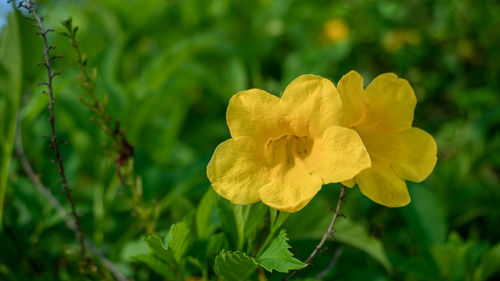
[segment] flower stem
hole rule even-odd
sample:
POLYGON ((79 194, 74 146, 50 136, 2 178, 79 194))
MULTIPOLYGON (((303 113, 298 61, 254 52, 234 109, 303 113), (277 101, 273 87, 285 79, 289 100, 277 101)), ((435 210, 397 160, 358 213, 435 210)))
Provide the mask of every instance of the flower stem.
MULTIPOLYGON (((321 240, 310 255, 309 256, 304 262, 307 266, 312 265, 312 261, 315 256, 319 253, 323 246, 329 236, 333 237, 334 229, 334 225, 336 221, 339 216, 343 216, 340 210, 341 205, 344 200, 346 194, 344 185, 342 186, 336 208, 335 212, 333 214, 332 219, 328 228, 321 240)), ((293 271, 288 277, 282 280, 284 281, 288 281, 290 280, 302 270, 300 269, 293 271)))

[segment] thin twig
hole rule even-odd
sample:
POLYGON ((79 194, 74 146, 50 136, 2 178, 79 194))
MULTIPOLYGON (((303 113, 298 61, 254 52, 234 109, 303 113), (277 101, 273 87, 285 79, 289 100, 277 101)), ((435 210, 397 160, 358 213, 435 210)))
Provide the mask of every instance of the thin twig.
POLYGON ((60 153, 59 142, 56 135, 55 128, 54 101, 53 86, 53 78, 59 73, 53 73, 51 66, 51 60, 55 57, 51 57, 50 53, 55 47, 49 45, 47 35, 50 32, 54 31, 51 29, 45 29, 43 25, 43 18, 40 17, 34 3, 30 0, 19 1, 18 7, 24 8, 33 15, 36 22, 35 26, 40 31, 36 33, 42 37, 44 44, 44 60, 41 64, 45 66, 47 73, 47 81, 42 83, 47 86, 48 91, 47 94, 49 98, 49 118, 51 134, 49 138, 51 142, 51 147, 53 148, 58 172, 61 178, 61 184, 68 202, 71 208, 71 214, 77 229, 76 236, 80 246, 82 257, 88 268, 92 262, 86 253, 84 232, 71 195, 71 191, 68 184, 63 163, 63 158, 60 153))
MULTIPOLYGON (((17 131, 15 139, 15 147, 16 153, 26 174, 33 183, 36 189, 46 198, 49 203, 57 212, 68 228, 76 233, 78 232, 78 228, 70 214, 67 212, 52 193, 49 188, 45 187, 33 169, 24 151, 22 139, 22 115, 23 108, 21 108, 17 120, 17 131)), ((101 264, 109 270, 116 280, 121 281, 128 281, 110 260, 106 258, 104 254, 100 251, 90 239, 85 238, 85 245, 94 256, 98 259, 101 264)))
MULTIPOLYGON (((315 248, 308 258, 303 262, 308 266, 312 265, 312 261, 313 259, 321 250, 328 237, 331 236, 333 237, 334 229, 334 225, 336 221, 339 216, 343 216, 340 210, 341 205, 344 200, 346 194, 345 192, 345 188, 346 187, 342 186, 336 208, 329 226, 318 245, 315 248)), ((302 270, 298 269, 293 272, 287 277, 282 280, 284 281, 288 281, 290 280, 302 270)))
POLYGON ((77 63, 80 71, 79 80, 81 86, 86 93, 86 97, 80 97, 80 101, 86 106, 88 110, 96 114, 92 119, 98 126, 111 140, 111 146, 108 147, 115 152, 117 156, 114 160, 116 168, 116 173, 121 187, 128 187, 133 197, 128 199, 131 204, 133 214, 137 214, 146 231, 151 234, 156 227, 157 221, 160 214, 159 208, 160 206, 153 201, 148 207, 145 203, 142 196, 142 187, 138 180, 140 177, 136 176, 133 169, 134 153, 134 147, 126 137, 125 130, 120 127, 120 121, 113 122, 113 116, 107 112, 108 100, 107 94, 102 102, 95 93, 95 87, 97 76, 97 70, 95 67, 92 72, 89 72, 87 58, 80 48, 77 38, 78 26, 74 26, 71 17, 61 23, 67 29, 61 35, 68 37, 75 51, 77 63))

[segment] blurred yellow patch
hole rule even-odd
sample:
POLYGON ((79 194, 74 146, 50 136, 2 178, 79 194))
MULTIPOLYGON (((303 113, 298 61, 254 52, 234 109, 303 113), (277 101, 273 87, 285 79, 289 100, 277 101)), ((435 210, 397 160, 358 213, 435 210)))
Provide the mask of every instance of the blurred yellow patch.
POLYGON ((355 131, 340 126, 342 122, 342 107, 341 100, 336 88, 329 80, 313 75, 302 75, 290 83, 280 98, 258 89, 253 89, 240 92, 231 98, 226 114, 227 122, 232 138, 220 144, 216 149, 207 169, 207 174, 215 191, 235 204, 249 204, 260 201, 278 210, 289 212, 295 212, 303 208, 311 200, 324 184, 348 180, 370 166, 370 160, 359 136, 355 131))
POLYGON ((397 30, 391 31, 386 34, 383 39, 383 47, 389 52, 395 52, 401 49, 405 45, 416 45, 421 41, 420 35, 417 31, 406 29, 401 30, 397 30))
POLYGON ((436 162, 437 145, 431 135, 420 129, 412 127, 414 111, 417 101, 412 88, 408 82, 391 73, 382 74, 375 78, 365 90, 363 86, 363 79, 356 71, 351 71, 339 81, 338 88, 343 104, 345 112, 342 124, 357 131, 367 149, 371 159, 372 166, 344 184, 351 187, 357 183, 362 193, 375 202, 390 207, 400 207, 408 204, 410 200, 405 180, 419 182, 425 179, 432 171, 436 162))
POLYGON ((345 22, 341 19, 340 18, 336 18, 328 21, 324 24, 323 31, 324 37, 329 41, 335 43, 339 42, 346 38, 349 34, 349 28, 345 22))

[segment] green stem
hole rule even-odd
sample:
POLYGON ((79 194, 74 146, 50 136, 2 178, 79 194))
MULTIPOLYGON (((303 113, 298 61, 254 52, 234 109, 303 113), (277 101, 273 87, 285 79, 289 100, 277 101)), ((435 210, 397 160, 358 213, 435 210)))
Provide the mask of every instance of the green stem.
POLYGON ((255 257, 259 257, 262 252, 264 251, 274 238, 274 236, 277 230, 281 227, 288 217, 289 217, 290 213, 282 212, 280 212, 276 215, 272 215, 273 214, 271 213, 276 211, 272 209, 270 209, 271 214, 271 221, 270 232, 266 239, 259 249, 255 257))

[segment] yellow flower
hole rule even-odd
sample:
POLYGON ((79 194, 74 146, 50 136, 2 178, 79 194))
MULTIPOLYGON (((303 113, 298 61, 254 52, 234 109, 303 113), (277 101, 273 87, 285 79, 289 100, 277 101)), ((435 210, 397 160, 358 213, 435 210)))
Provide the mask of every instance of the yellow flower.
POLYGON ((389 73, 378 76, 365 90, 363 86, 363 79, 357 72, 351 71, 339 81, 338 88, 345 110, 342 124, 357 131, 367 149, 371 159, 372 167, 363 171, 359 175, 343 183, 351 188, 357 182, 361 192, 375 202, 390 207, 400 207, 408 204, 410 200, 405 180, 419 182, 425 179, 432 171, 435 165, 437 149, 436 144, 432 136, 420 129, 412 127, 416 97, 410 85, 406 80, 398 78, 395 74, 389 73))
POLYGON ((342 40, 348 36, 349 32, 349 28, 344 21, 340 18, 336 18, 328 21, 324 24, 323 31, 325 38, 334 43, 340 42, 342 40))
POLYGON ((254 89, 239 92, 231 98, 226 114, 227 122, 232 138, 221 143, 216 149, 207 169, 208 177, 217 193, 236 204, 250 204, 260 201, 280 211, 295 212, 303 208, 311 200, 324 184, 348 180, 370 165, 369 157, 358 134, 354 131, 340 126, 342 119, 342 104, 336 88, 329 80, 313 75, 302 75, 293 81, 286 89, 281 99, 262 90, 254 89))

